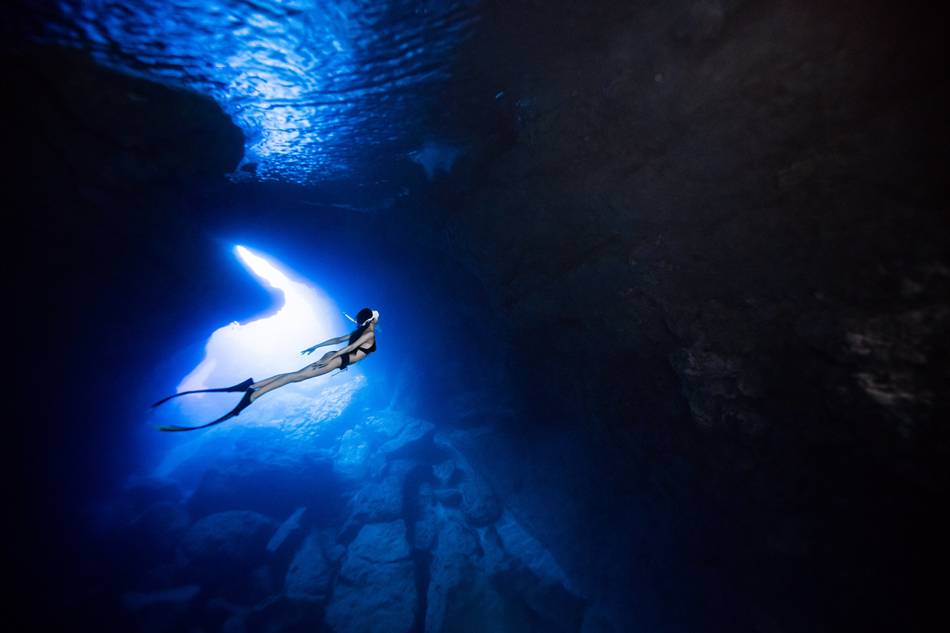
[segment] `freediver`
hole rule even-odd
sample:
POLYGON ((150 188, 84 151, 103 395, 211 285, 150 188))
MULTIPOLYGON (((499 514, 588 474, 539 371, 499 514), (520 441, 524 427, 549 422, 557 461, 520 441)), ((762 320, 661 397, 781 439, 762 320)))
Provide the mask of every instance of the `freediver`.
POLYGON ((379 312, 364 307, 357 315, 356 319, 346 316, 358 326, 352 333, 322 342, 302 351, 301 355, 308 355, 323 346, 347 343, 343 349, 328 352, 318 361, 295 372, 280 374, 255 383, 252 378, 231 387, 188 391, 172 395, 152 405, 155 407, 173 398, 188 394, 214 392, 244 392, 244 396, 235 408, 225 415, 209 423, 196 427, 166 426, 157 426, 158 430, 173 432, 195 430, 213 426, 238 415, 255 400, 266 393, 290 383, 303 381, 318 376, 326 374, 336 369, 344 370, 350 365, 357 363, 376 351, 375 332, 379 317, 379 312))

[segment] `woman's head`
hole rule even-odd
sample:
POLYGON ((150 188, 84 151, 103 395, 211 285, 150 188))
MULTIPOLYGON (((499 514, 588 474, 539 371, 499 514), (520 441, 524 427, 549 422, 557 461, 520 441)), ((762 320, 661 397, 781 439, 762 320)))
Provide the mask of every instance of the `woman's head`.
POLYGON ((378 313, 373 310, 368 308, 363 308, 357 315, 356 321, 360 325, 364 325, 373 318, 378 317, 378 313))

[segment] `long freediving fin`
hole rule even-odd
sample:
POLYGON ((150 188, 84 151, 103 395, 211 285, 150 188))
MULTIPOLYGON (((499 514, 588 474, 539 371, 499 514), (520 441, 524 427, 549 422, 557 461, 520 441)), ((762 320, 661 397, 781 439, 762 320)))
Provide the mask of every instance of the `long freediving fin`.
POLYGON ((230 387, 196 390, 181 392, 165 398, 157 402, 152 405, 153 408, 169 400, 179 396, 198 393, 225 392, 239 392, 246 391, 254 382, 253 378, 250 378, 239 384, 230 387))
POLYGON ((243 398, 233 410, 227 414, 209 423, 194 427, 185 427, 174 425, 160 426, 156 426, 157 430, 168 432, 176 432, 196 430, 207 428, 225 421, 231 418, 239 415, 241 411, 248 407, 251 403, 251 397, 253 390, 247 389, 243 398))

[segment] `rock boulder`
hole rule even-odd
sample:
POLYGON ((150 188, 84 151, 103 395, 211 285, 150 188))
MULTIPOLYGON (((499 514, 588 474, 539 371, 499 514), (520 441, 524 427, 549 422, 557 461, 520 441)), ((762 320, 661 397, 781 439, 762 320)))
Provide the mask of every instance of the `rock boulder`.
POLYGON ((409 633, 416 618, 417 596, 415 581, 415 564, 411 559, 405 524, 401 519, 390 523, 365 525, 349 548, 343 562, 327 612, 327 622, 336 633, 409 633))
POLYGON ((210 515, 195 523, 182 540, 180 548, 183 554, 193 563, 216 576, 223 576, 238 570, 249 571, 261 562, 265 555, 267 543, 278 527, 277 522, 259 513, 247 511, 228 511, 210 515))

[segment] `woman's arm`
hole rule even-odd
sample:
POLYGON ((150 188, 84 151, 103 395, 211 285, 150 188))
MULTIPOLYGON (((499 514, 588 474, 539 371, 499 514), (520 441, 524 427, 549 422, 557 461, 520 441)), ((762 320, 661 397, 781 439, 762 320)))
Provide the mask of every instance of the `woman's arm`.
POLYGON ((374 340, 375 335, 373 329, 366 329, 362 335, 351 344, 337 351, 335 355, 341 355, 349 353, 362 346, 368 341, 374 340))
POLYGON ((317 349, 321 347, 329 345, 333 345, 345 342, 349 340, 350 335, 344 335, 323 342, 306 349, 301 352, 302 355, 308 355, 317 349))

